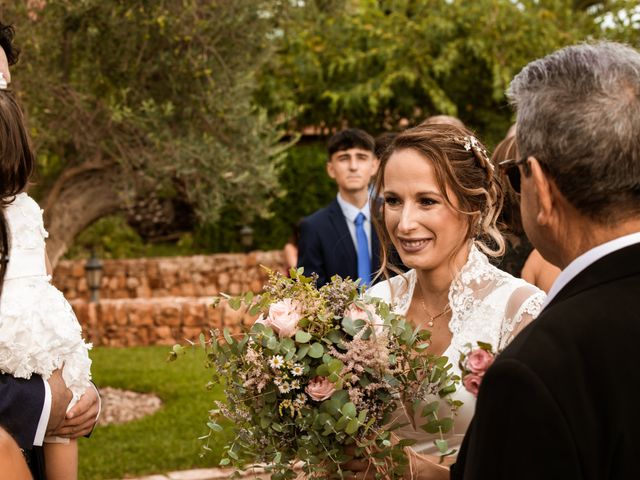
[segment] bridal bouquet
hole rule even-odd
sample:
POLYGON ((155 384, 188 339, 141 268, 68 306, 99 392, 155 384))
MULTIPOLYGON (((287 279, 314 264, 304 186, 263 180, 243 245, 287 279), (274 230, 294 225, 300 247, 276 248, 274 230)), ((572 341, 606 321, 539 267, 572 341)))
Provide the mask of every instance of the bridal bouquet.
MULTIPOLYGON (((426 354, 430 335, 428 331, 415 329, 402 317, 392 313, 389 306, 382 301, 362 296, 359 285, 355 282, 334 277, 330 283, 317 290, 313 281, 292 268, 291 279, 272 271, 263 293, 257 297, 250 293, 240 297, 226 297, 233 309, 247 308, 250 314, 259 316, 250 331, 235 338, 228 331, 214 332, 210 343, 200 339, 207 350, 208 365, 215 369, 212 382, 224 384, 227 402, 217 402, 210 414, 208 437, 222 428, 218 422, 223 419, 230 420, 235 433, 233 441, 227 445, 221 465, 233 465, 240 468, 258 464, 264 465, 273 480, 296 478, 295 464, 310 478, 323 479, 342 478, 345 474, 343 463, 353 457, 346 455, 345 448, 357 457, 369 459, 380 478, 399 479, 407 463, 404 447, 410 445, 411 441, 397 440, 392 434, 391 413, 403 403, 411 410, 420 408, 427 421, 423 428, 431 433, 444 433, 452 427, 452 418, 438 418, 440 401, 447 401, 455 408, 456 404, 448 398, 455 389, 455 380, 446 357, 437 357, 426 354)), ((436 442, 443 456, 450 453, 441 435, 436 442)))
POLYGON ((462 382, 465 389, 477 397, 481 382, 485 373, 492 364, 496 355, 491 344, 479 341, 476 348, 470 343, 465 345, 465 351, 461 352, 459 366, 462 373, 462 382))

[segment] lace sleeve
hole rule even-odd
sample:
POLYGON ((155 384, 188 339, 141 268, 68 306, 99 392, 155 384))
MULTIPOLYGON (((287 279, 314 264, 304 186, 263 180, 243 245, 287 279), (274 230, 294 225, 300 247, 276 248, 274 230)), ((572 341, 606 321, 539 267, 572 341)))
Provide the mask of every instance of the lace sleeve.
POLYGON ((544 292, 532 285, 527 284, 514 290, 506 306, 504 319, 502 325, 499 346, 499 350, 504 349, 522 329, 538 316, 540 312, 546 296, 544 292))

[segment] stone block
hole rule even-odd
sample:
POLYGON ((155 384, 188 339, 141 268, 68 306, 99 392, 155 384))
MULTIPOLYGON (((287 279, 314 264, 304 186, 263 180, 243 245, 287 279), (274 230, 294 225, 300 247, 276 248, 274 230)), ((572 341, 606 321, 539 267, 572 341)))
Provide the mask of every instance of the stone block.
POLYGON ((180 292, 181 296, 187 297, 191 297, 195 296, 195 289, 193 283, 190 282, 192 281, 186 281, 180 285, 180 292))
POLYGON ((124 326, 129 324, 128 311, 129 309, 127 305, 122 303, 120 300, 116 300, 114 304, 114 315, 116 324, 119 325, 124 326))
POLYGON ((229 273, 225 272, 223 272, 218 275, 217 284, 219 288, 221 291, 225 291, 228 289, 229 285, 231 279, 229 273))
POLYGON ((228 293, 235 296, 239 295, 243 293, 243 289, 241 283, 239 282, 234 282, 229 285, 229 289, 228 293))
POLYGON ((206 305, 198 300, 192 300, 183 304, 183 310, 182 315, 183 321, 183 325, 188 326, 200 326, 205 325, 206 321, 206 316, 205 311, 206 305))
POLYGON ((173 339, 173 334, 171 328, 168 326, 164 325, 162 326, 158 326, 155 328, 156 338, 158 340, 169 339, 173 339))
POLYGON ((152 293, 151 290, 148 285, 141 285, 136 288, 136 297, 139 298, 150 298, 152 293))
POLYGON ((202 327, 184 326, 182 329, 182 336, 186 339, 198 343, 199 341, 199 335, 203 332, 206 336, 208 332, 207 328, 202 327))
POLYGON ((155 319, 155 323, 158 325, 164 325, 176 327, 180 326, 181 322, 181 313, 180 308, 176 306, 173 302, 169 303, 163 302, 163 304, 157 306, 156 310, 154 311, 155 319))
POLYGON ((211 296, 215 296, 219 294, 220 292, 218 288, 215 284, 209 284, 204 287, 204 295, 211 296))
POLYGON ((100 323, 106 326, 114 325, 116 322, 113 305, 110 301, 109 303, 103 301, 99 303, 97 309, 97 315, 100 320, 100 323))
POLYGON ((264 281, 263 281, 259 279, 255 279, 257 280, 253 280, 250 284, 249 290, 255 293, 258 293, 263 291, 264 281))

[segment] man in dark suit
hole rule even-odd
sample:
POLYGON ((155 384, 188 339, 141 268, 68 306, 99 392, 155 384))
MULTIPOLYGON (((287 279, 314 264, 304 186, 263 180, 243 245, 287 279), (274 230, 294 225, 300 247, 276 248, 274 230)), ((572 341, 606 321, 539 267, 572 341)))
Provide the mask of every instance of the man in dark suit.
POLYGON ((303 219, 300 226, 298 267, 303 267, 306 275, 313 273, 318 275, 317 285, 321 286, 329 282, 332 276, 338 275, 344 278, 361 279, 362 284, 370 285, 373 276, 380 266, 379 255, 379 241, 371 222, 371 215, 369 197, 369 184, 378 167, 378 160, 374 154, 374 139, 364 131, 357 129, 346 129, 332 136, 328 144, 328 154, 327 171, 338 187, 337 198, 326 207, 303 219))
POLYGON ((522 157, 515 160, 514 183, 521 178, 523 223, 528 237, 546 259, 564 269, 551 289, 543 312, 501 353, 483 378, 473 419, 452 472, 452 478, 469 480, 530 479, 640 479, 640 428, 638 348, 640 341, 640 88, 640 53, 629 47, 614 43, 571 46, 530 64, 514 78, 508 93, 517 110, 517 140, 522 157))
MULTIPOLYGON (((46 382, 39 375, 34 375, 28 380, 15 378, 6 374, 0 374, 0 424, 15 440, 18 445, 24 452, 35 480, 44 478, 44 462, 41 447, 45 433, 58 436, 72 438, 88 435, 95 425, 100 409, 100 400, 96 388, 91 386, 68 413, 67 408, 72 397, 62 378, 61 371, 57 369, 46 382)), ((13 44, 13 27, 0 23, 0 72, 7 85, 11 80, 9 67, 17 61, 18 53, 13 44)))

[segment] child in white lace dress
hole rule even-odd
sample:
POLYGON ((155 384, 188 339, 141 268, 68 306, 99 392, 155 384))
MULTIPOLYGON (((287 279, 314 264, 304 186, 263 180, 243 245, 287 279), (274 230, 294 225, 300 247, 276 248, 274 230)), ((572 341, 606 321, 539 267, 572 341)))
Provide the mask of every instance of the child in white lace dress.
MULTIPOLYGON (((90 384, 90 364, 88 349, 92 347, 83 341, 81 329, 71 307, 60 292, 50 282, 45 250, 45 239, 48 235, 43 224, 42 211, 34 200, 23 191, 31 174, 35 160, 30 145, 22 114, 11 94, 0 88, 0 207, 0 243, 2 258, 0 265, 0 370, 19 378, 30 378, 32 374, 39 374, 46 380, 56 369, 62 369, 62 377, 74 396, 69 407, 75 404, 90 384)), ((48 480, 77 478, 77 441, 56 437, 46 437, 44 446, 46 472, 48 480)))

